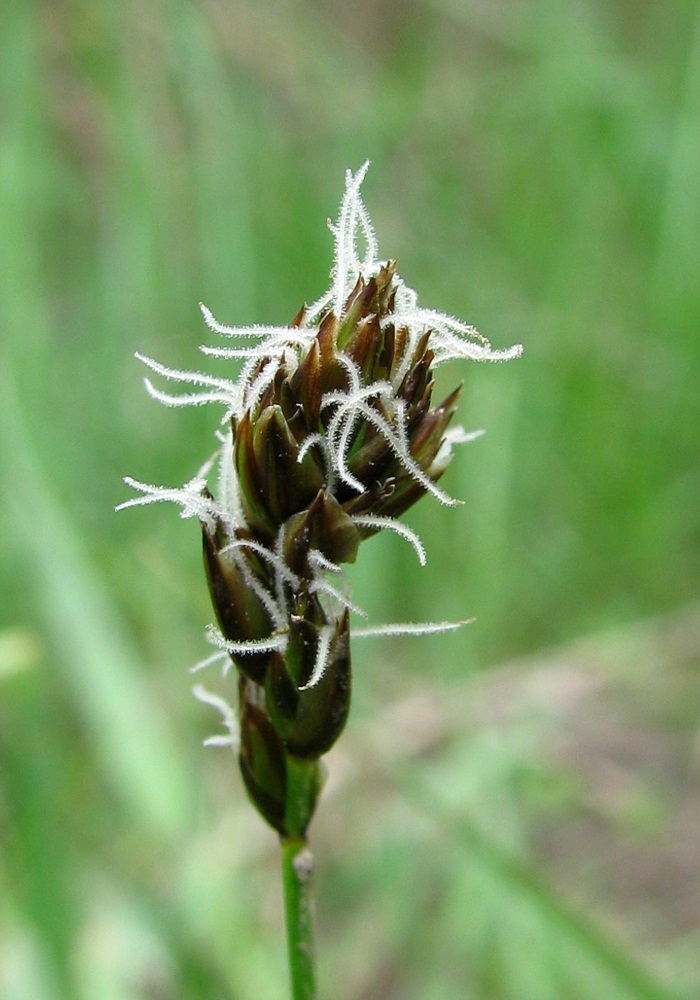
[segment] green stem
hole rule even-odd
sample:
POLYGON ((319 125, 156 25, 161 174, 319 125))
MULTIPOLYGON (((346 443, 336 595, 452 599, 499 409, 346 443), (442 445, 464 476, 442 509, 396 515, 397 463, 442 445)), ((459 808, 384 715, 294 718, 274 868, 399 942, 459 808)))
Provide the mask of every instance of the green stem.
POLYGON ((292 996, 292 1000, 316 1000, 312 886, 313 858, 305 837, 282 837, 281 841, 283 882, 292 996))

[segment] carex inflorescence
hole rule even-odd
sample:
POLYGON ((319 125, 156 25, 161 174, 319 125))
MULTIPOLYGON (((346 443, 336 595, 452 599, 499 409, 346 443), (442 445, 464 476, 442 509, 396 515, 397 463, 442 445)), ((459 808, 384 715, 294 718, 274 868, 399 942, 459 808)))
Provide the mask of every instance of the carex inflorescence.
MULTIPOLYGON (((202 525, 205 566, 218 626, 209 633, 219 652, 204 663, 223 657, 237 666, 240 766, 249 795, 265 819, 284 836, 303 836, 313 812, 320 784, 318 760, 334 743, 347 720, 351 693, 350 611, 360 612, 348 597, 341 566, 354 561, 361 541, 381 530, 394 530, 415 546, 422 563, 425 555, 417 535, 395 519, 427 492, 448 505, 455 502, 436 485, 450 461, 452 445, 476 436, 448 427, 457 405, 460 387, 437 405, 432 404, 433 370, 448 359, 502 360, 519 355, 520 347, 498 352, 471 327, 441 313, 419 308, 416 295, 396 274, 394 261, 377 259, 376 239, 359 192, 368 164, 355 174, 348 173, 335 235, 335 259, 330 290, 314 305, 302 308, 288 327, 224 327, 202 306, 209 328, 246 346, 201 349, 205 354, 244 361, 235 380, 169 369, 149 359, 141 358, 158 375, 197 386, 202 390, 181 397, 163 393, 146 380, 151 395, 172 406, 217 401, 226 407, 218 454, 184 488, 169 489, 126 480, 142 493, 121 506, 171 500, 181 505, 183 516, 198 516, 202 525), (207 484, 207 473, 217 459, 219 472, 215 498, 207 484)), ((233 734, 233 714, 221 700, 199 689, 199 697, 221 707, 233 734)), ((233 742, 232 736, 212 742, 233 742)))

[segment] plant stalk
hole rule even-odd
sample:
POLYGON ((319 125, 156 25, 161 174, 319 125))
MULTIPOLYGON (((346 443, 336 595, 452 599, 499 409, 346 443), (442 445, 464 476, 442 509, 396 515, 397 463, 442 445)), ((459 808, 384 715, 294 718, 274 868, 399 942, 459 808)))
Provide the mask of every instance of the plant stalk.
POLYGON ((316 1000, 315 963, 312 886, 313 858, 305 837, 282 837, 281 841, 282 859, 282 870, 290 972, 292 993, 292 1000, 316 1000))

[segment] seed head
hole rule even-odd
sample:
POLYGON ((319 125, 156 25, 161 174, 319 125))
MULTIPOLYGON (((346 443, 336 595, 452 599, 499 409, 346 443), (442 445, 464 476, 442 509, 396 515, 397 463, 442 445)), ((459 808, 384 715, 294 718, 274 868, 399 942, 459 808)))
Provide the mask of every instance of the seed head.
POLYGON ((359 193, 368 163, 354 175, 348 172, 337 224, 331 226, 336 242, 331 288, 319 301, 302 307, 288 326, 234 328, 220 325, 204 305, 201 311, 210 330, 233 341, 234 347, 201 347, 205 354, 244 362, 234 380, 169 369, 147 358, 141 358, 160 377, 193 385, 197 391, 181 396, 166 394, 146 380, 149 393, 168 405, 224 404, 225 410, 219 451, 185 487, 173 490, 126 480, 142 493, 121 506, 170 500, 182 505, 182 516, 197 516, 202 524, 205 568, 219 629, 211 634, 214 642, 239 670, 239 717, 241 725, 241 767, 248 792, 266 819, 283 833, 288 758, 315 759, 330 748, 344 726, 350 702, 350 610, 357 611, 344 589, 341 565, 355 560, 360 542, 380 530, 393 530, 413 544, 422 563, 426 557, 418 537, 396 519, 427 492, 446 505, 456 503, 437 485, 452 457, 452 446, 477 436, 449 426, 456 410, 461 386, 433 406, 434 369, 448 359, 503 360, 520 355, 520 346, 497 352, 474 328, 441 313, 418 307, 416 294, 397 276, 395 260, 378 260, 375 235, 359 193), (219 469, 215 498, 206 478, 215 461, 219 469))

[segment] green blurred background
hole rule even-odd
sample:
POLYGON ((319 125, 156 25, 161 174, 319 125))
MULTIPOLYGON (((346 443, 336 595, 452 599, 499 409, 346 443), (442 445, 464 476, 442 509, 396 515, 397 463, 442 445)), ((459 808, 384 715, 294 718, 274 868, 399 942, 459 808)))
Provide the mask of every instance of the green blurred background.
POLYGON ((700 394, 700 7, 696 2, 409 0, 403 2, 4 0, 0 17, 1 616, 0 621, 0 997, 4 1000, 271 1000, 287 996, 276 841, 247 806, 231 755, 200 747, 219 719, 191 698, 187 667, 207 653, 202 630, 211 617, 201 568, 197 525, 165 507, 112 513, 129 495, 121 476, 175 485, 191 477, 212 446, 216 410, 164 410, 145 395, 136 349, 174 367, 201 367, 196 346, 207 338, 196 304, 203 299, 225 323, 285 322, 326 288, 333 244, 325 220, 336 213, 346 169, 373 160, 363 191, 385 256, 392 256, 423 302, 476 324, 497 347, 525 343, 522 361, 439 372, 445 389, 464 376, 463 423, 489 432, 460 452, 443 482, 467 506, 446 510, 428 498, 409 517, 428 548, 428 568, 395 536, 368 541, 352 574, 354 598, 378 621, 478 618, 458 636, 355 642, 355 704, 348 731, 329 758, 330 779, 315 825, 321 994, 335 1000, 615 1000, 692 998, 700 992, 700 793, 698 789, 700 618, 700 394))

